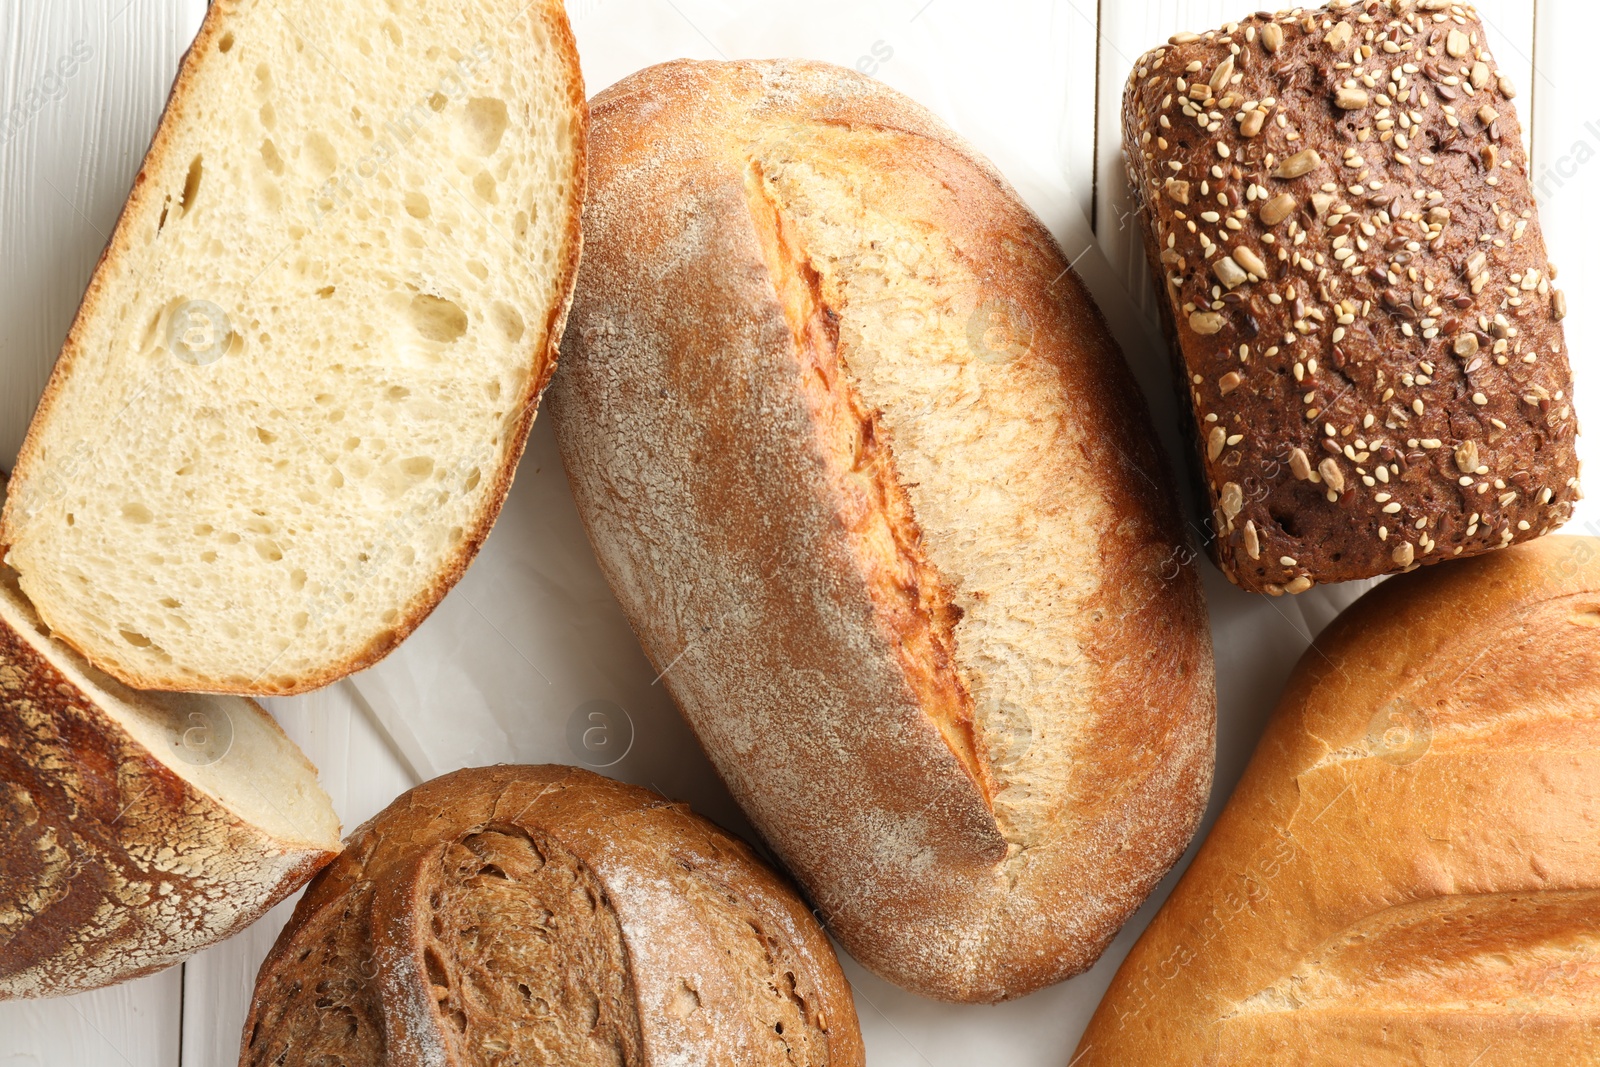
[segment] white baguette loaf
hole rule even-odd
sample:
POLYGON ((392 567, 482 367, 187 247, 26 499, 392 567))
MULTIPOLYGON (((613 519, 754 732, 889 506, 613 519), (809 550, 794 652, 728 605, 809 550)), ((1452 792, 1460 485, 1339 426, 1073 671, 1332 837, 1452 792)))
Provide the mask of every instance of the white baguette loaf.
POLYGON ((1013 997, 1086 968, 1188 842, 1209 792, 1214 708, 1209 633, 1170 478, 1117 345, 1054 240, 991 166, 918 105, 856 73, 807 62, 668 64, 633 75, 596 98, 585 262, 551 406, 571 485, 603 568, 653 661, 742 807, 798 877, 848 951, 895 983, 956 1001, 1013 997))
POLYGON ((498 514, 554 357, 578 256, 586 114, 577 58, 560 0, 482 0, 450 5, 360 3, 355 0, 218 0, 181 67, 165 116, 65 344, 18 461, 0 537, 28 595, 55 632, 106 671, 139 687, 270 694, 306 691, 376 661, 416 626, 464 571, 498 514))
POLYGON ((1079 1067, 1575 1067, 1600 1063, 1600 540, 1559 536, 1389 580, 1343 614, 1304 656, 1237 790, 1174 892, 1124 962, 1071 1062, 1079 1067))
POLYGON ((7 572, 0 572, 0 940, 0 999, 70 994, 129 979, 169 966, 247 926, 308 881, 339 849, 339 822, 313 768, 267 713, 247 698, 137 693, 106 677, 49 635, 7 572))

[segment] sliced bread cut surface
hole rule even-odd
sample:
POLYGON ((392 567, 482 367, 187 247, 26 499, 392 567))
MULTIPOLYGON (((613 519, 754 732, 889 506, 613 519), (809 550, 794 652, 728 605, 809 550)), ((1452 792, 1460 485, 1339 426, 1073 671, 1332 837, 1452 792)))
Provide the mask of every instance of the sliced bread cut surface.
POLYGON ((136 692, 104 675, 51 637, 16 586, 14 574, 0 573, 0 826, 0 999, 71 994, 140 976, 173 964, 250 924, 306 882, 339 852, 339 822, 312 766, 259 705, 240 697, 136 692))
POLYGON ((64 347, 19 459, 0 535, 26 592, 55 633, 106 671, 139 688, 266 694, 307 691, 377 661, 417 625, 464 571, 497 516, 553 363, 579 254, 587 112, 572 36, 560 0, 479 0, 449 7, 347 0, 215 2, 179 74, 168 109, 64 347))

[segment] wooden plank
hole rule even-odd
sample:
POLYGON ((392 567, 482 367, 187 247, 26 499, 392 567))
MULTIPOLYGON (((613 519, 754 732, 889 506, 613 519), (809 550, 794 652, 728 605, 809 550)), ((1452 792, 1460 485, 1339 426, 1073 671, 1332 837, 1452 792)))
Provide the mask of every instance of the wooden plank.
POLYGON ((0 320, 8 325, 0 334, 0 463, 9 469, 89 277, 106 242, 152 136, 181 55, 192 38, 206 7, 203 0, 25 0, 0 5, 0 71, 0 189, 0 320))
MULTIPOLYGON (((1025 24, 1038 27, 1001 48, 966 5, 945 0, 843 4, 822 0, 804 13, 827 29, 805 53, 851 66, 878 53, 877 75, 939 109, 991 154, 1018 157, 1014 178, 1065 239, 1080 236, 1065 215, 1051 210, 1050 166, 1066 176, 1071 202, 1095 223, 1096 240, 1113 267, 1084 263, 1103 300, 1108 278, 1149 311, 1146 282, 1123 187, 1119 113, 1123 80, 1139 54, 1179 30, 1216 26, 1247 9, 1235 0, 1073 0, 1028 4, 1025 24), (969 53, 994 59, 962 71, 926 67, 919 56, 941 54, 962 38, 972 42, 969 53), (982 92, 983 80, 1026 88, 1013 113, 996 112, 982 92), (1041 99, 1038 86, 1061 85, 1061 98, 1041 99)), ((12 457, 73 309, 145 147, 177 59, 203 7, 201 0, 136 0, 121 35, 86 36, 124 0, 24 1, 0 5, 0 116, 81 37, 94 53, 17 132, 0 129, 0 311, 12 325, 0 339, 0 461, 12 457)), ((76 998, 0 1006, 0 1063, 178 1065, 221 1065, 236 1063, 239 1032, 257 965, 289 913, 291 901, 244 934, 162 975, 76 998)), ((1600 222, 1585 189, 1595 186, 1590 163, 1600 151, 1600 119, 1578 94, 1560 94, 1561 72, 1583 69, 1600 14, 1588 0, 1493 1, 1481 5, 1496 56, 1522 89, 1518 104, 1531 135, 1545 227, 1563 287, 1580 294, 1600 280, 1581 255, 1600 222)), ((1069 1048, 1132 930, 1091 975, 1013 1005, 979 1009, 934 1005, 886 986, 848 962, 875 1062, 930 1065, 995 1058, 990 1021, 1004 1016, 1017 1047, 1004 1050, 1018 1063, 1032 1062, 1024 1036, 1050 1037, 1052 1047, 1069 1048)), ((713 0, 572 0, 590 91, 666 54, 794 54, 804 18, 713 0)), ((349 831, 413 781, 342 688, 271 706, 317 765, 349 831)), ((1289 660, 1219 633, 1219 666, 1235 691, 1223 695, 1231 715, 1253 732, 1289 660)), ((1597 374, 1594 317, 1576 299, 1568 329, 1581 386, 1597 374)), ((1600 535, 1599 501, 1581 510, 1575 528, 1600 535)), ((1583 439, 1591 470, 1600 455, 1600 438, 1583 439)), ((1232 781, 1239 767, 1219 767, 1219 781, 1232 781)), ((1216 604, 1234 591, 1210 589, 1216 604)))
MULTIPOLYGON (((340 815, 346 834, 389 804, 399 793, 417 784, 371 721, 360 711, 346 682, 310 695, 264 702, 320 771, 321 781, 340 815)), ((230 1067, 238 1061, 241 1031, 260 964, 290 915, 298 893, 241 934, 192 958, 184 968, 182 1046, 184 1067, 230 1067)))
POLYGON ((1098 143, 1098 122, 1100 62, 1099 18, 1103 0, 1063 0, 1053 6, 1051 34, 1060 33, 1065 40, 1065 119, 1059 130, 1064 172, 1081 214, 1094 225, 1096 219, 1097 158, 1100 152, 1115 148, 1098 143))
POLYGON ((0 1062, 9 1067, 64 1067, 93 1064, 102 1067, 174 1067, 179 1061, 182 969, 173 968, 148 978, 72 997, 0 1003, 0 1062))
MULTIPOLYGON (((1120 112, 1123 87, 1139 56, 1183 30, 1199 32, 1218 27, 1251 9, 1233 0, 1123 0, 1103 5, 1100 48, 1098 188, 1096 230, 1101 247, 1139 307, 1154 315, 1154 293, 1149 281, 1123 169, 1120 112)), ((1534 0, 1485 0, 1477 5, 1488 29, 1491 47, 1500 63, 1520 86, 1533 80, 1534 0)))
POLYGON ((1529 123, 1529 88, 1534 83, 1533 58, 1535 50, 1535 0, 1479 0, 1476 6, 1488 32, 1488 45, 1503 74, 1509 76, 1520 91, 1517 101, 1526 139, 1529 123))
POLYGON ((1535 70, 1518 101, 1523 116, 1533 115, 1532 178, 1552 263, 1559 268, 1556 285, 1570 295, 1570 314, 1564 323, 1576 381, 1576 395, 1587 434, 1578 439, 1591 498, 1581 503, 1568 532, 1600 536, 1600 497, 1596 497, 1594 473, 1600 465, 1600 437, 1596 404, 1600 397, 1600 316, 1593 294, 1600 292, 1600 270, 1594 250, 1600 232, 1600 206, 1594 194, 1600 175, 1600 107, 1577 83, 1594 61, 1590 45, 1600 33, 1600 7, 1591 0, 1539 0, 1533 54, 1535 70))
POLYGON ((588 89, 592 94, 643 66, 682 56, 711 59, 801 56, 849 67, 896 87, 936 112, 988 155, 1011 157, 1005 172, 1032 202, 1035 188, 1070 185, 1079 213, 1090 215, 1094 176, 1095 34, 1097 0, 1021 0, 999 7, 948 0, 812 0, 803 4, 731 4, 721 0, 594 0, 569 4, 588 89), (988 57, 994 61, 951 63, 950 56, 988 57))

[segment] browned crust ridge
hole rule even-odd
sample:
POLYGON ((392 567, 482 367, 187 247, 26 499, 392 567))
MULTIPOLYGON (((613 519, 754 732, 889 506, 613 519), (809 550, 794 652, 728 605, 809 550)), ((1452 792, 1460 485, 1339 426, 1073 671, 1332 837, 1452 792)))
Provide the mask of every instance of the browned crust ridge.
POLYGON ((1302 658, 1234 796, 1177 887, 1119 970, 1078 1048, 1074 1064, 1476 1064, 1498 1066, 1591 1064, 1600 1053, 1600 912, 1600 715, 1600 539, 1558 536, 1389 580, 1344 613, 1302 658))

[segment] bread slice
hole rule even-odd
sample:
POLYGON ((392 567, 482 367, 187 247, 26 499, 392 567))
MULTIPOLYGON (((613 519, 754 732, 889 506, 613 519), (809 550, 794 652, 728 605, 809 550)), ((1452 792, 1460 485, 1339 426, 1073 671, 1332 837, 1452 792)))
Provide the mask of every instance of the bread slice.
POLYGON ((469 564, 497 515, 553 363, 577 262, 587 116, 578 61, 560 0, 483 0, 451 6, 347 0, 238 0, 214 3, 180 71, 166 114, 69 335, 21 453, 0 535, 25 591, 59 637, 130 686, 242 693, 288 693, 313 689, 378 660, 422 620, 469 564))
POLYGON ((1242 1067, 1300 1065, 1539 1067, 1600 1064, 1600 555, 1600 538, 1556 536, 1385 581, 1342 615, 1303 656, 1242 780, 1183 878, 1119 969, 1071 1061, 1081 1067, 1242 1067))
POLYGON ((737 838, 654 794, 573 767, 499 767, 464 770, 429 782, 405 794, 352 835, 348 850, 312 884, 262 966, 241 1043, 241 1067, 301 1067, 329 1063, 472 1067, 515 1063, 594 1067, 684 1064, 753 1067, 857 1067, 865 1058, 850 992, 825 934, 793 889, 737 838))
POLYGON ((0 573, 0 826, 0 999, 70 994, 141 976, 179 961, 243 928, 308 881, 340 848, 338 819, 317 780, 317 772, 265 711, 244 697, 138 693, 107 677, 50 636, 7 572, 0 573))

